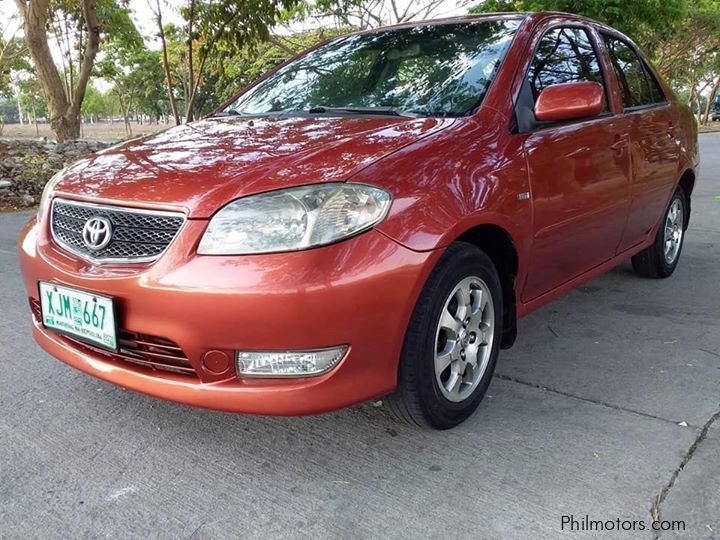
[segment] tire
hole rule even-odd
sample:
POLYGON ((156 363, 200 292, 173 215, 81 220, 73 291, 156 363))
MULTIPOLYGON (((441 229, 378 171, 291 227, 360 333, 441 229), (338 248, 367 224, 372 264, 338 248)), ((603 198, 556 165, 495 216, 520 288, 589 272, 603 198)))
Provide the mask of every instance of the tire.
POLYGON ((400 361, 397 390, 385 400, 390 411, 397 417, 411 424, 438 429, 447 429, 458 425, 473 413, 485 395, 494 371, 502 337, 503 308, 501 287, 497 271, 492 261, 483 251, 468 243, 456 242, 447 249, 428 278, 415 307, 406 335, 400 361))
POLYGON ((679 261, 682 250, 687 213, 687 201, 682 187, 678 187, 671 200, 656 233, 655 239, 652 245, 631 258, 634 271, 642 277, 655 278, 665 278, 670 276, 674 271, 679 261))

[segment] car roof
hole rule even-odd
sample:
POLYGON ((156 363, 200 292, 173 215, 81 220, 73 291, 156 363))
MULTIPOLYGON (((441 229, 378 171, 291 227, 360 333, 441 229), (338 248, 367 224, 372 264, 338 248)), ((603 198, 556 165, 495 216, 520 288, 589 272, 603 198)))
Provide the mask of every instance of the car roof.
POLYGON ((557 11, 544 11, 542 12, 498 12, 462 15, 443 18, 429 19, 417 21, 412 21, 391 25, 351 32, 353 34, 371 33, 390 29, 407 28, 422 26, 426 26, 452 24, 485 20, 522 20, 534 26, 548 19, 560 18, 564 20, 575 21, 600 27, 613 32, 621 33, 613 28, 593 19, 581 15, 557 11))
POLYGON ((494 13, 471 14, 459 16, 405 22, 357 31, 349 33, 348 35, 378 32, 392 29, 411 28, 421 26, 430 26, 452 24, 482 20, 523 20, 534 14, 526 12, 507 12, 501 13, 494 13))
POLYGON ((559 19, 568 22, 575 22, 593 26, 602 31, 617 35, 630 42, 637 47, 631 38, 614 28, 591 18, 576 14, 558 11, 543 11, 541 12, 499 12, 476 14, 471 14, 441 18, 406 22, 353 32, 344 35, 364 34, 378 32, 393 29, 411 28, 415 27, 464 23, 485 20, 515 20, 522 21, 524 26, 535 27, 548 20, 559 19))

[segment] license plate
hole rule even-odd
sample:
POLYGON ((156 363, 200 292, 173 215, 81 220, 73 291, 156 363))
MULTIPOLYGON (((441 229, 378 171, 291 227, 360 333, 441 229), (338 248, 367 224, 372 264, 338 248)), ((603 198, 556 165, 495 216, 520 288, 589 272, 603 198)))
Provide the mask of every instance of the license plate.
POLYGON ((117 350, 116 332, 113 301, 111 298, 47 282, 39 282, 39 290, 43 325, 47 328, 111 350, 117 350))

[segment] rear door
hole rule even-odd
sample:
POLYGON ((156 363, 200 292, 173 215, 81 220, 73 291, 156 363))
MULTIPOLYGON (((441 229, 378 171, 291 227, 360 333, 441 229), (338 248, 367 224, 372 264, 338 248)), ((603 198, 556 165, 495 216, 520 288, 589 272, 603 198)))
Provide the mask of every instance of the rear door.
POLYGON ((653 230, 664 211, 675 184, 680 154, 676 137, 671 106, 660 85, 647 64, 631 44, 619 36, 604 34, 603 37, 622 96, 624 112, 631 128, 630 147, 632 166, 632 181, 630 191, 630 210, 626 228, 618 248, 618 253, 642 242, 653 230))
POLYGON ((581 25, 551 26, 544 32, 538 42, 517 103, 518 130, 528 134, 524 144, 530 180, 533 209, 533 239, 526 282, 521 299, 527 302, 574 278, 613 257, 625 227, 628 209, 630 162, 627 146, 629 135, 627 122, 608 109, 599 116, 578 121, 549 124, 536 122, 532 112, 539 93, 546 87, 553 84, 592 81, 598 82, 608 89, 598 53, 600 45, 595 39, 595 35, 581 25))

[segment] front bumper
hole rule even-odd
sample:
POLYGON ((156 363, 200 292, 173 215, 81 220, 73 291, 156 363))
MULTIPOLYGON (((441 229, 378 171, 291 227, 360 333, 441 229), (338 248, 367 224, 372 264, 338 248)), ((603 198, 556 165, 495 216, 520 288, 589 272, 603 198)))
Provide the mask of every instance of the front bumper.
POLYGON ((407 325, 419 291, 440 252, 412 252, 374 230, 337 244, 300 252, 235 257, 195 255, 195 251, 207 221, 189 220, 163 256, 152 265, 98 265, 75 257, 54 244, 45 229, 33 219, 22 232, 19 243, 21 265, 28 297, 37 299, 37 280, 54 282, 114 297, 118 307, 118 326, 124 330, 161 337, 179 345, 192 366, 194 374, 181 374, 159 371, 108 357, 42 327, 36 317, 33 321, 35 339, 46 351, 75 368, 126 388, 184 404, 220 410, 255 414, 296 415, 320 413, 355 404, 391 392, 396 386, 398 361, 407 325), (232 357, 234 350, 292 350, 320 348, 344 344, 351 346, 343 360, 328 373, 314 377, 286 379, 237 378, 233 361, 224 370, 203 361, 210 350, 232 357))

